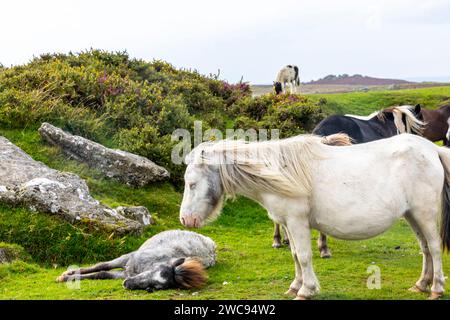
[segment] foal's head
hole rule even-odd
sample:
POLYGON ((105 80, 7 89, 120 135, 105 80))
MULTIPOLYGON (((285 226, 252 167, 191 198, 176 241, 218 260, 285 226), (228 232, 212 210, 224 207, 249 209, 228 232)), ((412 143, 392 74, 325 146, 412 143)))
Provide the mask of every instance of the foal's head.
POLYGON ((277 95, 281 93, 282 93, 282 86, 281 82, 274 82, 274 89, 277 95))
POLYGON ((156 264, 151 270, 148 270, 136 276, 127 278, 123 283, 124 288, 131 290, 146 290, 150 292, 154 290, 158 290, 174 288, 183 288, 188 289, 202 286, 206 281, 207 277, 203 265, 199 261, 191 259, 179 258, 167 263, 156 264))

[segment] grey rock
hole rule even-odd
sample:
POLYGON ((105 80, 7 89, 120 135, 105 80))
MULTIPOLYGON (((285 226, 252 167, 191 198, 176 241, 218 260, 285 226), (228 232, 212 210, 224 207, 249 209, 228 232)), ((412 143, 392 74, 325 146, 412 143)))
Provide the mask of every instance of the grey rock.
POLYGON ((20 260, 27 259, 28 261, 29 256, 21 246, 13 244, 1 243, 0 241, 0 264, 5 263, 10 263, 16 260, 20 260))
POLYGON ((48 123, 43 123, 39 129, 39 133, 44 140, 51 144, 59 147, 67 154, 71 157, 92 167, 99 170, 106 176, 119 181, 133 187, 142 187, 152 182, 164 180, 170 176, 167 170, 148 159, 128 152, 116 149, 109 149, 102 145, 82 137, 70 134, 48 123))
POLYGON ((117 212, 123 216, 133 220, 135 220, 139 222, 143 225, 145 226, 150 225, 155 223, 152 217, 146 208, 142 206, 128 207, 124 207, 120 206, 116 208, 117 212))
MULTIPOLYGON (((75 174, 54 170, 42 163, 34 160, 22 150, 0 135, 0 201, 15 205, 24 205, 34 211, 50 213, 59 216, 72 223, 80 222, 97 225, 120 234, 129 233, 141 233, 144 225, 140 222, 124 216, 114 209, 102 204, 91 196, 86 182, 75 174)), ((141 207, 140 212, 145 212, 145 208, 141 207)))

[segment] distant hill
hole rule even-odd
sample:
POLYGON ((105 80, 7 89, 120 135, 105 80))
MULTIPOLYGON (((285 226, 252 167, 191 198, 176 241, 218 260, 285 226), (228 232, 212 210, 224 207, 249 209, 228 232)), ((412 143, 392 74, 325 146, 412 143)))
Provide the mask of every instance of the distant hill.
POLYGON ((315 81, 309 82, 305 84, 326 85, 384 85, 405 84, 412 83, 406 80, 390 79, 376 78, 357 74, 353 75, 343 74, 341 75, 329 75, 325 77, 315 81))

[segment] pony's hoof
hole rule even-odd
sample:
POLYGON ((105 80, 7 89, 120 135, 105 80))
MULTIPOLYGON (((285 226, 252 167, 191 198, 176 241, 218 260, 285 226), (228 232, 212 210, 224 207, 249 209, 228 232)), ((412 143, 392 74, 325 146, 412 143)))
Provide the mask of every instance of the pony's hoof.
POLYGON ((285 295, 296 296, 297 296, 298 290, 290 288, 289 289, 289 290, 285 292, 285 295))
POLYGON ((282 247, 281 243, 273 243, 272 246, 273 248, 277 249, 282 247))
POLYGON ((309 300, 311 299, 304 296, 298 295, 293 299, 296 300, 309 300))
POLYGON ((414 286, 408 289, 408 291, 415 293, 425 293, 430 291, 427 289, 422 289, 416 285, 414 285, 414 286))
POLYGON ((332 257, 331 253, 329 252, 325 252, 320 254, 321 258, 326 259, 328 259, 332 257))
POLYGON ((428 300, 436 300, 440 299, 443 295, 443 292, 431 292, 431 294, 428 298, 428 300))

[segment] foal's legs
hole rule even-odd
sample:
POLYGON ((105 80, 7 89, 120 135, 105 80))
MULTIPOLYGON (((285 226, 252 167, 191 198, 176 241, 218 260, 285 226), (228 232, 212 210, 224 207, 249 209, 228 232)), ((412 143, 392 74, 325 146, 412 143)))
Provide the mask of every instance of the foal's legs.
POLYGON ((414 231, 419 241, 420 246, 423 254, 422 273, 419 279, 415 284, 416 285, 408 290, 415 292, 429 292, 428 286, 432 283, 433 277, 433 263, 431 255, 428 246, 427 242, 422 232, 414 219, 408 215, 404 216, 414 231))
POLYGON ((432 260, 433 270, 433 279, 430 299, 437 299, 443 295, 444 289, 444 284, 445 280, 442 268, 441 243, 441 238, 436 223, 438 210, 433 208, 429 208, 429 213, 422 211, 415 213, 414 211, 412 215, 427 243, 432 260))
POLYGON ((301 288, 297 293, 297 299, 303 299, 310 298, 319 292, 320 288, 318 280, 314 272, 312 262, 311 237, 311 232, 309 224, 306 218, 294 218, 288 221, 287 227, 291 242, 291 248, 293 247, 296 255, 300 264, 303 281, 301 288))
POLYGON ((101 272, 97 272, 88 274, 81 274, 63 275, 57 278, 58 283, 59 282, 66 282, 74 280, 78 280, 91 279, 97 280, 114 279, 124 279, 126 274, 122 271, 99 271, 101 272))
POLYGON ((126 264, 130 258, 132 254, 133 253, 129 253, 129 254, 122 255, 122 256, 113 260, 106 262, 102 262, 90 267, 76 269, 67 271, 62 274, 61 277, 68 276, 76 274, 78 275, 89 274, 96 272, 109 270, 117 268, 124 268, 126 264))
POLYGON ((320 234, 317 242, 319 251, 320 251, 320 257, 323 258, 329 258, 331 257, 331 253, 327 245, 327 236, 321 232, 320 233, 320 234))
POLYGON ((274 229, 273 242, 272 247, 275 248, 279 248, 282 246, 281 241, 280 226, 278 223, 274 223, 274 229))

